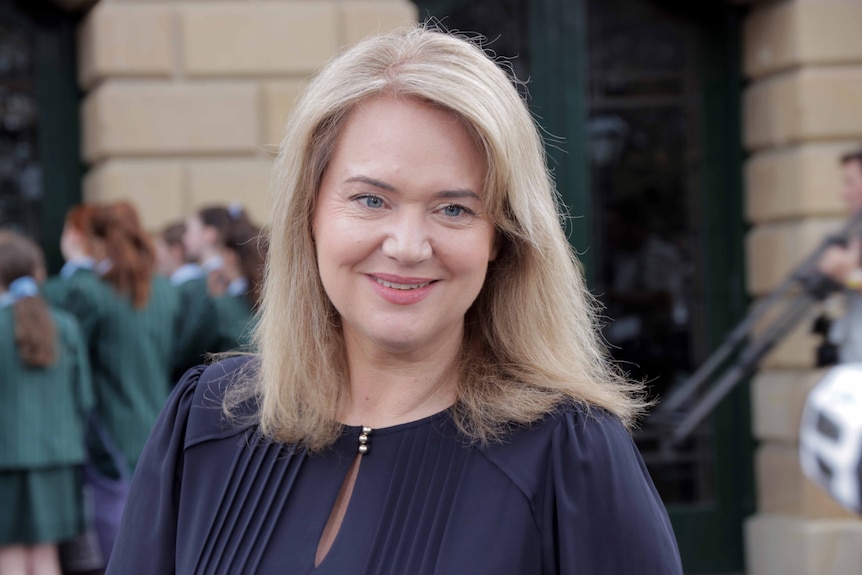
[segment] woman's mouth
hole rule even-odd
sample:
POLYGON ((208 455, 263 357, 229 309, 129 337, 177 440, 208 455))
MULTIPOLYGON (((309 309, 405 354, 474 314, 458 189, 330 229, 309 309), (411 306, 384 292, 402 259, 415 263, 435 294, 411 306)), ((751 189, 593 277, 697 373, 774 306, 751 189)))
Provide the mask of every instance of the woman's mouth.
POLYGON ((409 290, 422 288, 427 286, 433 282, 427 281, 416 283, 400 283, 384 280, 380 278, 374 278, 379 284, 385 287, 400 290, 409 290))

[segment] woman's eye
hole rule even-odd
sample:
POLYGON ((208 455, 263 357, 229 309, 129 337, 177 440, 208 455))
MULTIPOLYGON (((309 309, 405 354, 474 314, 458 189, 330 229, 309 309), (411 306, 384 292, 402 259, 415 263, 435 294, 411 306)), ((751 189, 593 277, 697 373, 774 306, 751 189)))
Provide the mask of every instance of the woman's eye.
POLYGON ((455 204, 451 204, 444 207, 443 210, 444 215, 451 217, 457 217, 470 212, 463 206, 455 204))
POLYGON ((363 196, 358 199, 364 203, 366 207, 373 208, 379 208, 383 207, 383 200, 376 196, 372 196, 363 196))

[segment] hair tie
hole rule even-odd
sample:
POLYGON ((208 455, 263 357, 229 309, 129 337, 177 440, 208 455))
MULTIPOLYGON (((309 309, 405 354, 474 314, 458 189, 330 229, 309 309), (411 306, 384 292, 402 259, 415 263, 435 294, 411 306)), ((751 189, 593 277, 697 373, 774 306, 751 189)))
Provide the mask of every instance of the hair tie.
POLYGON ((0 295, 0 307, 6 307, 12 305, 21 299, 38 296, 39 290, 37 283, 31 276, 22 276, 11 282, 6 293, 0 295))
POLYGON ((9 293, 16 297, 18 299, 22 299, 28 297, 36 297, 39 293, 39 289, 37 284, 33 277, 29 276, 22 276, 11 282, 8 289, 9 293))
POLYGON ((236 202, 231 202, 228 207, 228 212, 232 220, 237 221, 243 214, 243 209, 242 205, 236 202))

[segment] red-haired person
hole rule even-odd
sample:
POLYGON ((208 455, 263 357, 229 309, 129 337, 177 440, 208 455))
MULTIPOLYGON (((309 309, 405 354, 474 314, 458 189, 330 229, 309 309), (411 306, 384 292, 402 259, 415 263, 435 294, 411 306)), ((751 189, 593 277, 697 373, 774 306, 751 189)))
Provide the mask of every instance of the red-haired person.
POLYGON ((0 575, 61 575, 57 544, 73 538, 84 531, 86 521, 79 474, 86 458, 85 441, 85 422, 93 401, 86 345, 75 319, 69 314, 50 308, 39 294, 37 280, 44 275, 41 252, 34 242, 12 231, 0 231, 0 511, 0 575))
MULTIPOLYGON (((93 383, 96 400, 94 420, 103 433, 89 442, 95 468, 106 477, 121 481, 133 471, 146 439, 170 389, 170 363, 175 322, 180 310, 176 292, 165 279, 155 275, 155 253, 148 235, 141 226, 136 210, 131 204, 121 202, 96 206, 90 221, 91 245, 95 264, 92 270, 80 270, 66 282, 61 305, 78 318, 89 346, 93 383)), ((112 547, 115 525, 96 524, 103 555, 108 559, 112 547)), ((107 518, 118 524, 119 517, 107 518)))
POLYGON ((43 295, 50 301, 55 301, 63 298, 64 282, 77 274, 79 270, 91 271, 95 264, 92 249, 91 219, 95 209, 94 205, 81 204, 70 209, 67 213, 60 241, 61 252, 65 262, 58 275, 50 278, 42 285, 43 295))

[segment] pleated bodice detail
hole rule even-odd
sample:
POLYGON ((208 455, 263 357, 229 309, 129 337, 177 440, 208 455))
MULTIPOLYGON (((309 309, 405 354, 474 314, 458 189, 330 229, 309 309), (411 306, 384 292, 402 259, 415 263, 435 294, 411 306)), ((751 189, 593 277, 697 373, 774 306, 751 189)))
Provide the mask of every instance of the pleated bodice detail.
MULTIPOLYGON (((348 427, 332 449, 313 454, 264 441, 251 429, 229 441, 240 446, 220 471, 214 470, 207 484, 188 487, 199 492, 186 510, 181 501, 178 549, 200 551, 185 554, 177 572, 205 575, 220 573, 313 573, 322 575, 350 573, 452 573, 436 567, 454 552, 501 552, 494 549, 471 549, 458 539, 464 511, 473 506, 477 514, 486 514, 490 503, 531 515, 528 503, 516 487, 497 469, 497 482, 508 484, 501 490, 486 478, 482 482, 493 502, 459 486, 474 483, 470 477, 495 475, 494 465, 460 440, 446 412, 419 421, 374 431, 369 452, 363 456, 350 502, 334 543, 318 567, 314 566, 315 550, 343 480, 356 454, 360 428, 348 427), (185 528, 183 517, 191 523, 185 528)), ((187 452, 186 469, 192 469, 219 456, 220 442, 200 444, 187 452)), ((526 537, 540 543, 536 524, 532 519, 523 524, 526 537)), ((487 573, 524 573, 501 564, 487 573)), ((490 518, 482 528, 486 531, 501 528, 498 518, 490 518)))

